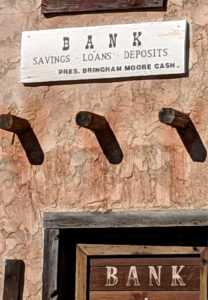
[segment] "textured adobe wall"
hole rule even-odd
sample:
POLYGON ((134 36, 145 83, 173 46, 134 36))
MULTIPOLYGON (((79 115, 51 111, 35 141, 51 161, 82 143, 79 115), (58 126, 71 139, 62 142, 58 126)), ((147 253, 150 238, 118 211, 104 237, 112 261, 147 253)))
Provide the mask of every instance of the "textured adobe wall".
POLYGON ((184 148, 180 139, 175 130, 158 122, 158 111, 163 107, 171 107, 191 114, 190 115, 206 148, 208 144, 208 102, 208 0, 169 0, 166 12, 132 12, 61 16, 46 19, 40 12, 40 0, 0 0, 0 82, 1 92, 0 113, 11 113, 29 120, 39 140, 45 155, 44 163, 40 166, 30 166, 17 138, 12 146, 12 134, 0 130, 0 295, 3 287, 4 259, 9 258, 24 259, 26 266, 24 300, 40 300, 41 289, 43 232, 42 225, 42 216, 44 211, 89 211, 167 209, 208 209, 207 187, 208 177, 208 161, 201 163, 193 162, 184 148), (23 86, 20 82, 20 53, 21 31, 32 30, 139 22, 148 21, 187 19, 190 25, 191 39, 190 44, 190 73, 188 78, 120 81, 109 83, 103 82, 30 87, 23 86), (91 132, 77 126, 75 122, 75 114, 81 110, 87 110, 106 116, 117 137, 124 154, 124 159, 120 165, 110 165, 104 156, 95 138, 91 132))

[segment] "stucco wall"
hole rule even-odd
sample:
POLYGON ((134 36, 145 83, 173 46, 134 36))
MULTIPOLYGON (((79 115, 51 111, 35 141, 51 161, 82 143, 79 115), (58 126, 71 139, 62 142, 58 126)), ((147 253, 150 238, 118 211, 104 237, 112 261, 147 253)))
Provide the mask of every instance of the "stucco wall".
POLYGON ((3 289, 4 261, 8 258, 24 259, 26 266, 24 299, 36 300, 41 298, 42 253, 43 239, 42 217, 44 211, 88 211, 174 209, 208 209, 207 187, 208 177, 208 162, 193 162, 183 145, 175 129, 164 125, 158 121, 158 112, 163 107, 171 107, 189 113, 206 149, 208 145, 208 21, 208 0, 168 0, 167 11, 159 12, 133 12, 66 15, 46 19, 40 12, 40 0, 0 0, 0 88, 1 92, 0 113, 10 113, 28 119, 40 143, 45 155, 44 164, 31 167, 17 138, 12 146, 12 134, 2 130, 0 132, 0 295, 3 289), (95 82, 45 86, 27 87, 20 83, 20 48, 22 31, 57 28, 129 23, 187 19, 190 25, 190 71, 188 77, 171 79, 137 80, 110 82, 95 82), (106 117, 115 133, 124 154, 123 162, 118 165, 110 165, 103 154, 95 137, 90 131, 78 127, 75 122, 75 114, 81 110, 88 110, 106 117))

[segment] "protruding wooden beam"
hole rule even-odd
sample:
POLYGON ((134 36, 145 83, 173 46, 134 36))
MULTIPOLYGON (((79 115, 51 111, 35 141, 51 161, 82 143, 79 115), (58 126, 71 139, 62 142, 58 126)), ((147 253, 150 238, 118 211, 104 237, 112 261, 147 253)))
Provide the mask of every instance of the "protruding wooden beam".
POLYGON ((177 128, 186 128, 190 123, 190 121, 189 114, 181 112, 171 108, 162 108, 159 113, 159 120, 163 123, 171 126, 177 128))
POLYGON ((193 161, 202 162, 206 161, 207 153, 206 148, 205 148, 201 139, 190 117, 189 118, 189 114, 178 111, 171 108, 162 108, 159 113, 159 120, 163 123, 171 126, 175 128, 179 135, 186 149, 190 156, 193 161))
POLYGON ((18 137, 22 146, 26 153, 28 159, 30 163, 34 165, 41 165, 44 159, 44 154, 41 148, 38 140, 30 125, 30 124, 27 120, 13 115, 7 114, 3 114, 1 115, 0 116, 0 128, 7 131, 15 133, 18 137))
POLYGON ((105 118, 105 117, 99 115, 86 111, 80 111, 76 116, 76 121, 77 125, 93 130, 97 130, 100 131, 104 130, 107 126, 108 124, 105 118))
POLYGON ((116 138, 105 117, 90 112, 84 111, 80 111, 76 116, 76 122, 79 126, 87 128, 93 131, 94 132, 101 147, 106 157, 110 163, 114 164, 118 164, 122 161, 123 157, 123 154, 121 149, 116 138))
POLYGON ((30 128, 30 126, 29 122, 25 119, 15 116, 8 114, 3 114, 1 115, 0 116, 0 128, 11 132, 18 133, 22 133, 26 131, 30 128))

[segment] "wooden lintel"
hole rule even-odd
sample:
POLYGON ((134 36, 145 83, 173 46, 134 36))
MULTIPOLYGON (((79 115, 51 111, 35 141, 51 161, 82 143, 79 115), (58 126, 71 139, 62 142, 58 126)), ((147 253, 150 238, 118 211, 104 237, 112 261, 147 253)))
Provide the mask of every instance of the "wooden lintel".
POLYGON ((16 134, 26 132, 29 128, 30 130, 30 125, 28 121, 27 120, 13 115, 7 114, 4 114, 0 115, 0 128, 8 131, 16 133, 16 134))
POLYGON ((120 212, 98 213, 82 212, 78 213, 60 212, 59 213, 47 212, 44 215, 44 227, 47 228, 115 228, 119 228, 123 227, 127 228, 136 227, 134 228, 157 227, 171 227, 208 226, 208 210, 165 210, 163 211, 151 211, 129 212, 120 212))
POLYGON ((162 108, 159 112, 159 120, 163 123, 171 126, 177 128, 185 128, 189 126, 190 122, 189 114, 182 112, 176 110, 171 108, 162 108))

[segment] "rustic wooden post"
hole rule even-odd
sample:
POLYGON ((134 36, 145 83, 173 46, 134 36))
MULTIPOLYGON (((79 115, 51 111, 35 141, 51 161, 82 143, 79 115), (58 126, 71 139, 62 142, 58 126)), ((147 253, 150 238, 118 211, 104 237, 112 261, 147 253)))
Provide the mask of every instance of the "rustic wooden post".
POLYGON ((39 143, 39 142, 30 125, 28 121, 27 120, 13 115, 7 114, 3 114, 1 115, 0 116, 0 128, 13 133, 17 134, 18 137, 22 145, 22 146, 26 153, 27 157, 31 164, 38 165, 42 164, 42 163, 44 159, 44 155, 39 143))
POLYGON ((42 299, 45 300, 57 300, 58 298, 58 265, 59 243, 59 229, 45 229, 44 242, 44 255, 43 276, 43 282, 42 299))
POLYGON ((24 275, 25 267, 24 262, 20 260, 6 260, 5 267, 4 291, 3 294, 3 300, 22 300, 23 298, 24 279, 24 275))
POLYGON ((105 117, 90 112, 84 111, 80 111, 76 116, 76 122, 79 126, 87 128, 93 131, 94 132, 101 147, 106 157, 110 163, 114 164, 118 164, 122 161, 123 157, 123 154, 121 149, 116 138, 105 117))
POLYGON ((159 120, 163 123, 171 126, 177 128, 186 128, 190 123, 190 121, 189 114, 184 113, 171 108, 162 108, 159 113, 159 120))

